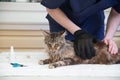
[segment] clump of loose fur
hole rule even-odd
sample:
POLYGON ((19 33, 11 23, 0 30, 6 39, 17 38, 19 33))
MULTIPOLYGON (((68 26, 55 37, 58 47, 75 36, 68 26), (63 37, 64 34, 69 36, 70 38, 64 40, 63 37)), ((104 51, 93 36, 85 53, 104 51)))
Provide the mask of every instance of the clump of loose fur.
POLYGON ((78 56, 76 56, 74 51, 73 44, 72 42, 65 40, 65 37, 66 33, 64 31, 51 33, 44 31, 44 35, 45 37, 44 41, 47 46, 47 50, 49 57, 48 59, 42 60, 39 61, 39 64, 49 64, 49 68, 55 68, 60 66, 64 66, 76 64, 114 64, 118 62, 120 62, 120 52, 117 54, 113 55, 108 52, 107 47, 103 42, 96 43, 94 46, 94 47, 96 51, 96 56, 91 59, 84 60, 82 59, 78 56))

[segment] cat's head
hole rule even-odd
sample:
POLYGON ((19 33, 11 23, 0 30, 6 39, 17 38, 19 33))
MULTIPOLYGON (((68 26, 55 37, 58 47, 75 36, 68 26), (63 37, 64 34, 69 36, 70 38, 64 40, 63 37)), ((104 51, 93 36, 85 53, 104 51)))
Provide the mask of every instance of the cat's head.
POLYGON ((43 34, 44 32, 44 37, 45 37, 44 41, 48 48, 49 52, 54 53, 60 49, 65 43, 66 40, 65 39, 66 32, 64 31, 59 32, 55 32, 49 33, 51 32, 44 31, 43 34))

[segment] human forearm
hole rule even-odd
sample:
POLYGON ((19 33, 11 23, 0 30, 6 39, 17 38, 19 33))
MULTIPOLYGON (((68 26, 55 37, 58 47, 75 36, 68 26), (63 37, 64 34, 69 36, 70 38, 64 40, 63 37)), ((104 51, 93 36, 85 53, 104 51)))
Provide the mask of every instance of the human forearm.
POLYGON ((115 54, 118 53, 118 48, 116 43, 114 43, 116 42, 112 40, 113 37, 116 30, 120 23, 120 14, 113 9, 112 9, 110 14, 108 18, 107 26, 106 33, 104 40, 103 40, 106 45, 108 45, 108 50, 111 54, 115 54))
POLYGON ((112 9, 110 14, 108 18, 106 30, 106 34, 105 37, 111 39, 114 35, 115 32, 117 28, 120 24, 120 14, 118 13, 113 9, 112 9))
POLYGON ((57 22, 69 31, 73 34, 74 34, 74 32, 80 29, 80 28, 69 19, 59 8, 55 9, 48 9, 47 7, 47 11, 50 16, 57 22))

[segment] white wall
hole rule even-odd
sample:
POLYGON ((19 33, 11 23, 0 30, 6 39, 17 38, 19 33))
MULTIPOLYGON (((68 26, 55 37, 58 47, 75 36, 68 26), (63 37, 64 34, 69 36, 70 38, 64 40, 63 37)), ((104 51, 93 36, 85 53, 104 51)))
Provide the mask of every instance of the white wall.
POLYGON ((45 8, 41 5, 39 4, 41 3, 23 3, 7 2, 0 2, 0 29, 38 29, 36 30, 41 29, 48 29, 48 22, 46 18, 45 17, 47 13, 46 14, 45 8))
MULTIPOLYGON (((31 29, 29 30, 33 29, 31 30, 47 29, 47 30, 49 29, 48 24, 48 22, 46 18, 45 17, 47 13, 46 14, 45 8, 46 7, 44 7, 39 3, 24 3, 8 2, 0 2, 0 29, 31 29)), ((105 18, 105 23, 106 23, 108 15, 110 11, 110 9, 106 9, 108 10, 105 10, 106 20, 105 18)))

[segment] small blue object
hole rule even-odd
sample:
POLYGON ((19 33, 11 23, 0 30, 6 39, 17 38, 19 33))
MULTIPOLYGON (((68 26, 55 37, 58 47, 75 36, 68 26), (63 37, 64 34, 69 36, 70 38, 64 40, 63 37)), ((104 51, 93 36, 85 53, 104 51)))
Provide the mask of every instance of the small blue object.
POLYGON ((24 67, 24 65, 17 63, 10 63, 14 68, 19 67, 24 67))

